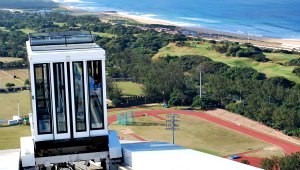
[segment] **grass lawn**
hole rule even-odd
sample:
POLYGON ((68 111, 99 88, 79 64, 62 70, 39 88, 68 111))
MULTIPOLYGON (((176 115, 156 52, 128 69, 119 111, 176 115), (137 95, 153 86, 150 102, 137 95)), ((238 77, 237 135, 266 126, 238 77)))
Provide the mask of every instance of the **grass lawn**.
POLYGON ((122 90, 122 95, 125 96, 139 96, 143 95, 142 89, 142 85, 140 84, 135 83, 128 81, 119 81, 121 82, 116 82, 117 86, 122 90))
POLYGON ((7 119, 12 119, 13 114, 14 115, 17 115, 18 111, 17 104, 19 99, 20 105, 20 113, 21 117, 23 114, 24 116, 31 112, 30 93, 30 91, 28 90, 23 90, 25 91, 21 91, 9 93, 0 93, 0 115, 0 119, 9 120, 7 119))
MULTIPOLYGON (((183 146, 215 155, 222 156, 254 150, 265 148, 272 147, 273 145, 267 143, 240 133, 239 133, 209 122, 201 119, 196 118, 192 116, 185 115, 181 115, 180 121, 180 125, 179 130, 175 132, 175 143, 183 146)), ((147 140, 154 141, 161 141, 172 142, 171 131, 165 130, 165 121, 152 117, 141 117, 139 118, 135 118, 135 123, 131 125, 126 126, 118 125, 115 122, 109 126, 109 129, 117 130, 120 136, 127 139, 128 135, 126 132, 131 131, 135 133, 141 137, 147 140)), ((161 117, 165 117, 165 115, 160 115, 161 117)))
POLYGON ((22 58, 8 57, 0 57, 0 61, 5 63, 9 62, 18 61, 22 60, 22 58))
POLYGON ((62 27, 67 23, 61 22, 63 23, 59 22, 53 22, 53 24, 60 26, 58 27, 62 27))
POLYGON ((9 29, 8 31, 6 27, 0 27, 1 32, 2 31, 9 32, 9 29))
POLYGON ((268 58, 272 60, 273 62, 278 63, 280 62, 284 64, 284 63, 296 58, 299 58, 300 56, 300 55, 291 54, 279 53, 264 53, 267 57, 268 58))
POLYGON ((36 32, 36 31, 26 28, 22 29, 19 30, 23 32, 26 34, 32 33, 36 32))
POLYGON ((6 71, 8 73, 12 75, 16 75, 18 79, 22 80, 23 81, 24 81, 29 78, 29 70, 27 69, 14 69, 12 70, 3 70, 6 71))
POLYGON ((5 71, 1 70, 0 71, 0 87, 2 88, 6 88, 5 85, 5 84, 9 82, 9 83, 13 83, 17 86, 23 86, 24 84, 23 80, 22 82, 22 77, 20 77, 16 72, 15 74, 18 78, 19 76, 21 80, 15 79, 9 75, 11 73, 7 73, 5 69, 5 71))
POLYGON ((273 156, 278 156, 282 157, 285 156, 285 153, 277 147, 269 147, 271 148, 266 148, 262 150, 255 152, 246 154, 246 156, 252 157, 265 158, 271 158, 273 156))
POLYGON ((108 33, 96 32, 92 32, 92 34, 99 35, 101 37, 106 37, 110 38, 117 37, 117 35, 108 33))
POLYGON ((300 84, 300 80, 299 77, 292 73, 294 66, 283 66, 278 64, 279 61, 283 63, 295 58, 299 58, 300 56, 280 53, 266 53, 267 57, 274 61, 262 63, 263 62, 257 62, 251 59, 247 58, 227 57, 210 49, 211 44, 207 43, 198 44, 194 47, 177 47, 174 43, 170 43, 165 47, 161 48, 157 54, 153 58, 153 60, 169 55, 181 56, 186 55, 203 55, 208 57, 215 61, 222 62, 230 66, 248 66, 253 68, 259 72, 264 73, 269 77, 279 76, 283 76, 295 82, 300 84))
POLYGON ((0 150, 7 149, 21 148, 20 147, 20 137, 26 136, 30 136, 31 135, 30 130, 30 126, 26 125, 19 125, 17 126, 12 126, 4 127, 0 127, 0 150))

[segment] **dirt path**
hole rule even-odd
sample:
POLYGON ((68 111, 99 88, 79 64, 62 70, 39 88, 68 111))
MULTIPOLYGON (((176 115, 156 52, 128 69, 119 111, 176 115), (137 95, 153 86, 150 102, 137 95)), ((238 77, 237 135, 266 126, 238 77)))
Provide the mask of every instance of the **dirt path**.
MULTIPOLYGON (((150 115, 150 116, 162 114, 173 113, 194 116, 211 122, 222 126, 242 133, 256 138, 267 142, 275 145, 283 149, 286 154, 290 154, 295 152, 300 151, 300 146, 297 146, 297 145, 281 139, 271 136, 265 134, 246 127, 238 125, 234 123, 227 121, 221 119, 202 112, 195 111, 191 111, 179 110, 167 109, 169 110, 156 110, 138 111, 134 113, 136 117, 140 117, 146 115, 150 115)), ((117 115, 113 115, 108 117, 108 121, 109 123, 113 122, 117 120, 117 115)))
POLYGON ((17 78, 14 78, 14 76, 6 72, 7 71, 0 70, 1 72, 5 74, 18 81, 23 84, 24 84, 24 81, 21 80, 17 78))

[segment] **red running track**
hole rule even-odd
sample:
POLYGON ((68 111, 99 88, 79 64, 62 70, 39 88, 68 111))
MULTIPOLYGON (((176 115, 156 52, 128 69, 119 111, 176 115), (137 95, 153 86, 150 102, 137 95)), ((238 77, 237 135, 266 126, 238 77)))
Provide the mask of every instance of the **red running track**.
MULTIPOLYGON (((156 110, 138 111, 134 113, 135 117, 139 117, 143 116, 148 115, 152 116, 161 114, 174 113, 178 114, 189 115, 201 118, 220 125, 231 129, 248 135, 267 142, 275 145, 283 149, 286 154, 289 154, 300 151, 300 146, 294 144, 274 137, 264 134, 248 128, 241 126, 239 126, 233 123, 217 118, 201 112, 195 111, 177 110, 169 109, 167 110, 156 110)), ((108 121, 109 123, 113 122, 117 120, 117 115, 113 115, 108 117, 108 121)))

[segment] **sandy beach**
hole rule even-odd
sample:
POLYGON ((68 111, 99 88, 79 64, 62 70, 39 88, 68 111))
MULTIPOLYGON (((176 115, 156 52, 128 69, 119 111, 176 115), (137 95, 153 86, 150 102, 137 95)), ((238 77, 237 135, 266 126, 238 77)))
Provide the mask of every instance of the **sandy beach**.
MULTIPOLYGON (((100 16, 100 20, 102 15, 117 17, 121 17, 121 18, 134 20, 143 24, 151 24, 170 25, 178 27, 179 30, 182 29, 194 31, 198 33, 203 38, 217 40, 225 40, 244 43, 248 42, 260 47, 264 47, 276 49, 281 49, 299 51, 300 53, 300 39, 286 39, 272 38, 257 36, 241 34, 226 32, 214 30, 206 28, 195 27, 191 27, 183 25, 180 25, 180 23, 174 23, 169 21, 158 19, 153 18, 153 16, 149 15, 132 15, 125 13, 114 11, 109 11, 105 12, 90 13, 95 14, 100 16)), ((87 13, 89 12, 66 6, 62 6, 60 7, 75 13, 87 13)))

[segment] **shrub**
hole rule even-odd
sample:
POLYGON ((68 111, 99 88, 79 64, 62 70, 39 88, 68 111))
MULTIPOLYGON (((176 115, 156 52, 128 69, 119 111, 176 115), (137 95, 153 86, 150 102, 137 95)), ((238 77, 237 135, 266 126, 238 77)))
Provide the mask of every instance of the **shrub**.
POLYGON ((293 71, 293 73, 300 77, 300 67, 296 67, 293 71))
POLYGON ((15 86, 15 84, 13 83, 8 83, 10 82, 6 83, 5 85, 7 88, 15 86))

